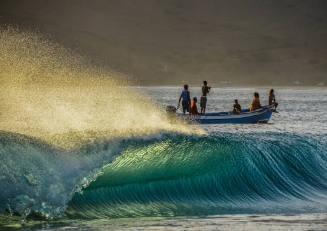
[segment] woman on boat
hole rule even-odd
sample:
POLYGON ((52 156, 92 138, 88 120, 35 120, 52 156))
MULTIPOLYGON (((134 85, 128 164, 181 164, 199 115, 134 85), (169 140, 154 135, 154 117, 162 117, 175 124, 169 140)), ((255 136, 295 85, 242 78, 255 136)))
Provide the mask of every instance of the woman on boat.
POLYGON ((251 103, 250 107, 250 111, 253 111, 261 108, 260 100, 259 98, 259 94, 258 92, 254 92, 254 96, 251 103))
POLYGON ((277 109, 278 103, 276 101, 274 93, 274 89, 270 89, 269 93, 269 97, 268 104, 270 105, 274 105, 274 112, 276 112, 276 107, 277 109))

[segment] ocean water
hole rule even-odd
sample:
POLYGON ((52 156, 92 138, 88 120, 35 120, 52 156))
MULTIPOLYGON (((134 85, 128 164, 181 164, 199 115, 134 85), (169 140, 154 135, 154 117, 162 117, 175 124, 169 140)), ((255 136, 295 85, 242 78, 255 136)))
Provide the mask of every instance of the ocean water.
MULTIPOLYGON (((57 147, 36 137, 4 131, 0 131, 0 206, 2 213, 0 217, 0 229, 45 230, 255 230, 327 230, 327 89, 302 89, 282 88, 275 90, 279 113, 274 113, 268 124, 222 125, 201 125, 200 127, 205 133, 191 135, 178 132, 160 130, 156 133, 149 135, 122 136, 105 139, 101 138, 70 149, 57 147)), ((253 92, 258 90, 263 105, 267 102, 268 88, 213 88, 208 97, 207 112, 231 110, 234 99, 238 99, 243 108, 248 107, 253 92)), ((134 87, 133 90, 146 94, 149 99, 163 108, 168 105, 176 105, 181 89, 177 87, 134 87)), ((200 88, 191 88, 191 96, 200 96, 200 88)))

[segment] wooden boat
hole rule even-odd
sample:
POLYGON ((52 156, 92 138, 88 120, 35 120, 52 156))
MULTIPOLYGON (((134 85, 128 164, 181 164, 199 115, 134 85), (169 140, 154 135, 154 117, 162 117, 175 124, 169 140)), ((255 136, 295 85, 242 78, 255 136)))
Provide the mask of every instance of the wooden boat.
POLYGON ((252 111, 248 110, 250 109, 245 109, 240 112, 242 113, 237 114, 233 114, 232 111, 226 112, 211 113, 207 113, 203 115, 191 115, 187 114, 177 113, 177 116, 185 120, 194 122, 202 124, 228 124, 226 123, 234 124, 257 123, 267 123, 269 120, 272 114, 273 110, 273 106, 271 105, 266 105, 268 106, 263 106, 262 108, 252 111))

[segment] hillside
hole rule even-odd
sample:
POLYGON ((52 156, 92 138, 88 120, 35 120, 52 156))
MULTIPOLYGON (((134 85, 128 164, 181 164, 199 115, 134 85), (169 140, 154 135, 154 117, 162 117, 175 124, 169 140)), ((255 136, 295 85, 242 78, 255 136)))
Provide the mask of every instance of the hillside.
POLYGON ((137 1, 122 0, 0 0, 0 24, 16 24, 25 29, 36 30, 48 35, 54 40, 66 47, 75 49, 95 62, 131 76, 135 84, 148 85, 161 85, 189 83, 199 85, 204 78, 218 86, 281 85, 322 85, 327 82, 327 1, 321 0, 312 1, 308 0, 233 0, 223 1, 205 0, 201 1, 191 0, 143 0, 137 1))

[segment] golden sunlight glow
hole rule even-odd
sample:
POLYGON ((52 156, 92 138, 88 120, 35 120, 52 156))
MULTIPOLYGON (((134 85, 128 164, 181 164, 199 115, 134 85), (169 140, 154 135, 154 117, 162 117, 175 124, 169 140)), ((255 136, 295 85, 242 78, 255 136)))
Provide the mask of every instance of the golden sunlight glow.
POLYGON ((57 45, 50 42, 35 33, 23 32, 10 27, 0 29, 0 79, 1 83, 0 90, 0 130, 10 131, 37 137, 57 145, 64 146, 76 145, 79 141, 90 141, 99 138, 150 134, 161 130, 188 133, 203 133, 199 128, 186 126, 181 123, 170 124, 164 113, 146 97, 132 89, 120 83, 118 74, 95 68, 86 63, 83 58, 57 45))

